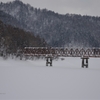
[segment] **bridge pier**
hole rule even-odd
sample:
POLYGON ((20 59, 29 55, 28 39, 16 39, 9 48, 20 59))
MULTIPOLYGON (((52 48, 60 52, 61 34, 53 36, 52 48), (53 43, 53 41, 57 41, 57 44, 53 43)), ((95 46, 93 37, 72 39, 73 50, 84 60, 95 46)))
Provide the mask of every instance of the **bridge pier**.
POLYGON ((88 61, 89 57, 84 57, 80 58, 82 59, 82 68, 86 67, 87 69, 88 67, 88 61))
POLYGON ((52 57, 46 57, 46 65, 47 67, 49 63, 51 67, 52 65, 52 57))

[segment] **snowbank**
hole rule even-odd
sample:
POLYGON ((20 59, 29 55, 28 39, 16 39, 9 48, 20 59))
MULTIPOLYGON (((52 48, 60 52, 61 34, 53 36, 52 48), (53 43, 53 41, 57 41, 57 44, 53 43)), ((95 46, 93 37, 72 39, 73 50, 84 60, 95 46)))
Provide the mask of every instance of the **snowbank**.
POLYGON ((28 60, 26 61, 22 60, 22 61, 17 59, 15 60, 10 59, 4 60, 1 57, 0 59, 0 100, 100 100, 100 59, 98 58, 90 58, 89 61, 89 67, 88 69, 84 68, 81 68, 81 59, 79 58, 65 58, 65 60, 60 60, 62 59, 57 60, 53 60, 53 66, 51 67, 46 67, 45 65, 46 61, 44 60, 28 60))

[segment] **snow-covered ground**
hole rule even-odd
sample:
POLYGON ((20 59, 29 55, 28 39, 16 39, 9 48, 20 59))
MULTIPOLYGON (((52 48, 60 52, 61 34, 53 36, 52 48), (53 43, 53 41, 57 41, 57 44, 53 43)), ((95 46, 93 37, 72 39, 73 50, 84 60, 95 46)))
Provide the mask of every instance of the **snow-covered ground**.
POLYGON ((89 68, 81 68, 81 59, 79 58, 73 58, 67 57, 69 58, 65 58, 65 60, 58 59, 53 61, 53 66, 51 67, 46 67, 46 61, 44 60, 27 60, 9 59, 5 60, 2 58, 0 58, 0 100, 100 100, 100 58, 90 58, 89 61, 89 68))

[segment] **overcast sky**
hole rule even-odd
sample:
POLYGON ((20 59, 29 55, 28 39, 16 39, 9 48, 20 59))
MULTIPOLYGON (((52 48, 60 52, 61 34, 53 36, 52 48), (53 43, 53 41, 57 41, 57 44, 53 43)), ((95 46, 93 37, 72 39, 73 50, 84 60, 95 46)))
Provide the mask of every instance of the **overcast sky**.
MULTIPOLYGON (((89 15, 96 16, 100 16, 100 0, 20 0, 22 1, 27 4, 27 3, 34 7, 43 9, 44 8, 48 9, 49 10, 53 10, 51 11, 57 12, 61 14, 65 14, 67 13, 74 14, 89 15)), ((12 0, 0 0, 0 1, 5 2, 14 1, 12 0)))

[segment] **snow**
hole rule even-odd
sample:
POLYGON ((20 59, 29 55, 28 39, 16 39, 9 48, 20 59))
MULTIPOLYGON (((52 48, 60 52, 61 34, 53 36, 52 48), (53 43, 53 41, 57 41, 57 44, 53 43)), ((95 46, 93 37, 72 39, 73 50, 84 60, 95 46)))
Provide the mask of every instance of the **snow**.
POLYGON ((53 60, 53 65, 52 67, 46 66, 46 62, 45 59, 37 60, 26 60, 12 59, 10 58, 5 60, 2 58, 0 58, 0 100, 100 100, 100 58, 90 58, 89 61, 89 68, 81 68, 81 59, 79 58, 75 58, 67 57, 69 58, 65 58, 65 60, 61 60, 61 58, 57 60, 53 60))

